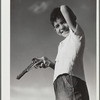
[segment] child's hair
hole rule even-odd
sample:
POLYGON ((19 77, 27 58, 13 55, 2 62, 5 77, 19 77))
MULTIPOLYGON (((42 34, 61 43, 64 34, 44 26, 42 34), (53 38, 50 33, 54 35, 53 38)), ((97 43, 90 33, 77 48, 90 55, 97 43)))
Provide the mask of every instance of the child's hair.
MULTIPOLYGON (((56 7, 58 8, 54 8, 52 12, 51 11, 50 20, 51 23, 54 27, 54 23, 57 19, 61 19, 65 21, 66 22, 60 10, 60 7, 56 7)), ((72 22, 76 22, 76 18, 77 19, 75 15, 71 9, 67 6, 66 6, 72 21, 72 22)))

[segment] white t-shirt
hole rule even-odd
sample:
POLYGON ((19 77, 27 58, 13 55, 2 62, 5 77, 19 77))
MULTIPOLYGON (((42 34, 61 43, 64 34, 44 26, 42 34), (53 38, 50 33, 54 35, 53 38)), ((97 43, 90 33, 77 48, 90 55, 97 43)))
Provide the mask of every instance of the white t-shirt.
POLYGON ((75 32, 73 32, 70 28, 70 32, 68 36, 62 41, 60 43, 58 47, 58 53, 55 61, 56 61, 55 65, 54 76, 54 80, 60 75, 65 73, 73 75, 78 77, 84 80, 85 80, 83 66, 83 55, 85 43, 85 40, 84 33, 79 25, 77 24, 75 32))

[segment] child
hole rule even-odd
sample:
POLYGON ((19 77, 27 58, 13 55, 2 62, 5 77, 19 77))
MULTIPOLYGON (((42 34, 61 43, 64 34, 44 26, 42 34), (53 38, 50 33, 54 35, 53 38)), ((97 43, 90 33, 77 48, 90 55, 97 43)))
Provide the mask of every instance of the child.
POLYGON ((54 9, 51 14, 50 20, 57 34, 64 37, 65 38, 64 40, 60 42, 58 49, 58 53, 56 58, 55 63, 54 63, 46 57, 39 58, 35 58, 36 61, 38 61, 42 60, 42 63, 37 66, 41 68, 43 68, 52 67, 50 68, 54 69, 54 81, 53 79, 54 88, 55 92, 56 100, 89 100, 89 97, 87 88, 84 76, 83 63, 83 55, 85 43, 85 38, 84 33, 80 26, 76 21, 77 18, 76 17, 72 11, 68 6, 62 5, 61 6, 54 9))

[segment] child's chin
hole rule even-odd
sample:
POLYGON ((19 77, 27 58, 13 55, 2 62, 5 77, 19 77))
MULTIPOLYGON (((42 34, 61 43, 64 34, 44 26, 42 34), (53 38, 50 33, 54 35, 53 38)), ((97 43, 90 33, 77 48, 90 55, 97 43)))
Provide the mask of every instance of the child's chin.
POLYGON ((69 35, 62 35, 62 37, 66 37, 65 38, 69 35))
POLYGON ((63 37, 67 37, 69 35, 69 31, 68 33, 63 33, 62 35, 63 37))

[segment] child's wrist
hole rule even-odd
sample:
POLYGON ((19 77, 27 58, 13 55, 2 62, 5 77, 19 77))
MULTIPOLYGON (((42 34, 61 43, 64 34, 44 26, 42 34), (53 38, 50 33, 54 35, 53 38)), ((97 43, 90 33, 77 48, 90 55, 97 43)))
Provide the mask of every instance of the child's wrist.
POLYGON ((48 67, 50 67, 52 63, 51 61, 48 61, 48 67))

